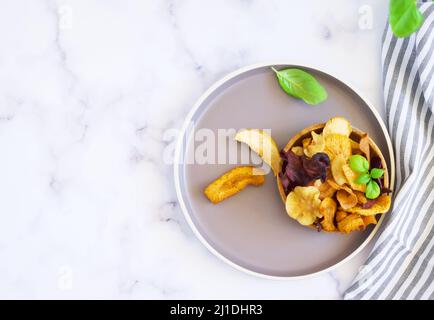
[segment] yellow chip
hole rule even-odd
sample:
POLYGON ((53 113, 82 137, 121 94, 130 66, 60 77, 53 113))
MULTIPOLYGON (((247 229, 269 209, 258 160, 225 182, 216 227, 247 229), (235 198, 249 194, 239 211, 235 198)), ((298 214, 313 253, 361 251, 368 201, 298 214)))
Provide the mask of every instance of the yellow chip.
POLYGON ((349 137, 339 134, 330 134, 324 137, 325 143, 325 151, 329 156, 332 160, 333 159, 338 156, 340 156, 346 160, 352 155, 351 143, 349 137))
POLYGON ((329 197, 326 197, 321 203, 320 207, 320 211, 323 216, 323 220, 321 222, 322 229, 329 232, 332 232, 336 230, 336 228, 334 224, 334 219, 337 208, 337 206, 336 201, 329 197))
POLYGON ((337 193, 336 197, 341 207, 345 210, 347 210, 357 205, 358 201, 358 199, 356 195, 350 190, 350 193, 346 190, 342 189, 337 191, 337 193))
POLYGON ((320 199, 323 200, 328 197, 333 197, 337 189, 333 188, 327 181, 323 183, 319 180, 320 179, 316 180, 314 185, 320 192, 320 199))
POLYGON ((362 206, 358 205, 354 207, 347 210, 349 212, 353 213, 357 213, 363 216, 369 216, 378 214, 385 213, 390 209, 391 203, 391 196, 383 194, 377 198, 375 203, 374 204, 371 208, 363 209, 362 206))
POLYGON ((329 119, 326 123, 323 132, 324 136, 326 136, 332 134, 337 134, 349 137, 352 131, 351 125, 349 121, 342 117, 336 117, 329 119))
POLYGON ((348 163, 346 163, 346 164, 342 166, 342 169, 347 181, 353 190, 364 192, 366 191, 366 185, 362 184, 358 184, 354 181, 356 180, 358 176, 350 167, 348 163))
POLYGON ((320 193, 318 189, 312 186, 304 187, 299 186, 294 188, 294 190, 288 194, 286 201, 286 210, 289 216, 294 219, 298 221, 301 225, 312 225, 317 219, 322 217, 320 210, 321 201, 319 198, 320 193))
POLYGON ((311 132, 312 136, 312 140, 310 144, 305 147, 304 152, 306 156, 311 158, 314 154, 321 152, 324 152, 325 148, 325 142, 323 137, 321 134, 317 134, 317 133, 313 131, 311 132))
POLYGON ((306 138, 302 140, 302 144, 303 148, 305 148, 312 142, 312 138, 306 138))
POLYGON ((338 230, 343 233, 348 234, 353 231, 357 231, 364 230, 365 226, 363 219, 358 215, 353 213, 348 215, 340 221, 338 223, 338 230))
POLYGON ((331 160, 331 172, 334 180, 337 184, 341 186, 346 183, 347 183, 347 180, 343 170, 343 166, 347 164, 347 160, 341 156, 337 156, 331 160))
POLYGON ((298 156, 302 156, 304 153, 304 151, 302 147, 298 146, 291 148, 291 150, 294 154, 298 156))
POLYGON ((363 153, 368 161, 369 163, 370 161, 370 147, 368 134, 364 134, 361 138, 359 144, 359 148, 363 153))

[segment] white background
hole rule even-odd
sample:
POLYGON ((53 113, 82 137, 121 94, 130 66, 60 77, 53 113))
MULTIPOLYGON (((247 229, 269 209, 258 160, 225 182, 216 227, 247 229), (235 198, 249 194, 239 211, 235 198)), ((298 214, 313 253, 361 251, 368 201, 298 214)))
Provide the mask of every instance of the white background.
POLYGON ((182 0, 102 1, 0 0, 0 298, 277 298, 340 298, 366 257, 366 251, 334 272, 300 281, 273 281, 256 278, 234 270, 210 254, 198 241, 187 226, 176 202, 171 166, 161 162, 164 149, 172 144, 163 137, 167 129, 180 127, 189 109, 204 90, 227 73, 245 65, 270 61, 286 61, 318 66, 352 84, 368 97, 383 115, 380 56, 381 36, 387 20, 387 0, 273 0, 182 0))

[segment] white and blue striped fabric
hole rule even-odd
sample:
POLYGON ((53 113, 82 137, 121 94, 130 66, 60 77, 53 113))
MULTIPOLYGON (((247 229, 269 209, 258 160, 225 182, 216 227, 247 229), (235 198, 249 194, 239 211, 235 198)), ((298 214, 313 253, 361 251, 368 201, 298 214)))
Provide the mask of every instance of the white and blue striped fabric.
POLYGON ((418 4, 425 18, 424 24, 418 32, 405 39, 395 38, 389 26, 384 35, 382 53, 385 101, 389 132, 394 146, 396 158, 396 182, 393 207, 386 217, 374 247, 362 269, 345 295, 345 299, 434 299, 434 125, 434 2, 430 1, 418 4))

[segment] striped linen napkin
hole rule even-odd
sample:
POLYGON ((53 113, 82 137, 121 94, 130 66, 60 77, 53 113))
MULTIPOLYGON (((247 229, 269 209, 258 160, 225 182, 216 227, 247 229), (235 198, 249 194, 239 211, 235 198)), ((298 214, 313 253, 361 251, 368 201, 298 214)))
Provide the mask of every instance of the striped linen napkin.
POLYGON ((373 249, 352 285, 345 294, 344 299, 434 299, 434 125, 434 2, 419 3, 420 10, 426 18, 420 30, 408 38, 400 39, 394 37, 389 26, 384 35, 382 53, 385 101, 389 132, 392 138, 396 159, 396 182, 393 208, 386 216, 373 249))

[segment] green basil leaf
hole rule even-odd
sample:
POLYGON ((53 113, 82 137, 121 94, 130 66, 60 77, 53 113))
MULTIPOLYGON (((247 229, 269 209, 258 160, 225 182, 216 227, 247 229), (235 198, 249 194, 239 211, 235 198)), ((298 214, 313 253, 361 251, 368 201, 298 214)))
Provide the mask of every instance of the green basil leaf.
POLYGON ((278 71, 272 67, 272 69, 276 74, 279 83, 283 90, 288 94, 296 98, 301 99, 306 103, 312 105, 316 105, 326 100, 328 95, 324 87, 310 74, 302 70, 298 69, 286 69, 278 71))
POLYGON ((362 185, 368 184, 371 179, 371 177, 368 173, 364 173, 360 175, 359 175, 355 181, 358 184, 364 184, 362 185))
POLYGON ((381 191, 379 186, 376 181, 371 180, 367 185, 365 194, 368 199, 375 199, 379 196, 381 191))
POLYGON ((391 26, 393 33, 398 37, 406 37, 417 31, 420 27, 424 21, 424 17, 417 7, 416 0, 390 0, 389 13, 389 22, 391 26))
POLYGON ((349 159, 349 163, 350 167, 354 172, 361 173, 367 173, 369 170, 369 163, 366 158, 360 155, 352 155, 349 159))
POLYGON ((371 174, 370 174, 373 179, 378 179, 382 177, 384 173, 384 169, 374 168, 371 170, 371 174))

